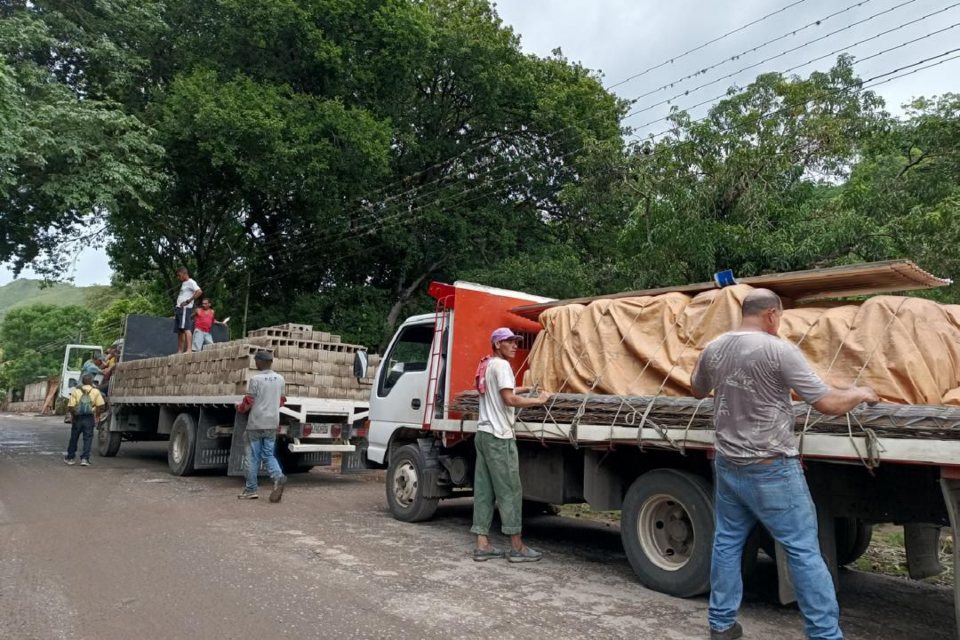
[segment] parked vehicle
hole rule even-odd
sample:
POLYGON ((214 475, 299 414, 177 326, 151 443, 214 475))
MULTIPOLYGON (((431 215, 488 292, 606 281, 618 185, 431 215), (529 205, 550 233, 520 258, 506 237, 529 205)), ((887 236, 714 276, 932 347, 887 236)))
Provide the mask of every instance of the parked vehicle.
MULTIPOLYGON (((412 523, 432 518, 440 500, 471 495, 476 417, 452 410, 452 402, 459 394, 473 389, 477 362, 491 350, 488 341, 491 330, 502 325, 523 336, 514 367, 523 362, 541 326, 518 312, 551 302, 536 296, 459 281, 453 285, 433 283, 428 291, 437 301, 437 312, 407 318, 393 336, 371 390, 368 464, 386 467, 386 501, 395 519, 412 523)), ((536 435, 517 430, 524 499, 534 505, 586 503, 594 510, 621 510, 621 539, 631 567, 645 586, 683 598, 708 591, 714 518, 712 480, 713 430, 668 429, 667 437, 686 442, 682 452, 675 448, 652 426, 630 428, 581 423, 556 425, 536 435)), ((910 576, 920 578, 941 573, 937 550, 940 527, 951 527, 956 541, 960 508, 960 441, 907 438, 878 438, 874 444, 879 467, 867 470, 860 460, 867 443, 864 434, 805 434, 803 450, 809 485, 817 507, 822 551, 836 579, 838 567, 855 561, 868 547, 873 523, 903 523, 910 576)), ((762 546, 778 561, 782 602, 794 600, 781 550, 761 531, 756 531, 745 554, 748 566, 762 546)), ((960 610, 960 588, 955 588, 960 610)))
MULTIPOLYGON (((115 457, 124 441, 168 440, 168 466, 174 475, 188 475, 200 470, 225 470, 230 475, 243 475, 245 462, 243 434, 247 415, 236 412, 235 406, 244 394, 239 390, 229 394, 217 394, 182 392, 148 396, 128 396, 114 392, 108 396, 109 414, 98 426, 96 445, 99 456, 115 457)), ((332 453, 340 453, 343 465, 347 468, 363 466, 353 454, 365 441, 366 401, 339 397, 304 397, 291 394, 281 412, 281 423, 278 435, 277 458, 286 473, 302 472, 318 465, 330 465, 332 453)), ((126 319, 123 347, 119 365, 111 381, 111 389, 122 388, 122 377, 130 374, 123 364, 142 359, 168 356, 177 352, 176 336, 170 329, 170 319, 131 315, 126 319)), ((69 345, 65 356, 61 385, 62 393, 68 393, 77 384, 79 368, 72 368, 76 352, 90 353, 100 347, 69 345)), ((226 329, 221 325, 213 325, 215 342, 226 341, 226 329)))

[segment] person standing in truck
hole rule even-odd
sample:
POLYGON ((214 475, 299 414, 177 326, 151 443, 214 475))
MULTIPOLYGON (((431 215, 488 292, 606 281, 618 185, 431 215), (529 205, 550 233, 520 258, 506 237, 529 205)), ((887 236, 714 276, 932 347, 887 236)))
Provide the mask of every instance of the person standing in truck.
POLYGON ((734 640, 743 636, 742 626, 735 620, 742 596, 741 560, 745 541, 757 523, 761 523, 784 548, 808 638, 835 640, 843 638, 839 625, 839 609, 833 580, 820 552, 815 508, 800 464, 791 394, 791 389, 823 415, 842 415, 863 402, 878 402, 877 394, 869 387, 832 388, 821 380, 795 345, 777 337, 783 310, 780 298, 770 290, 756 288, 742 302, 742 324, 737 330, 721 335, 706 346, 692 374, 692 394, 700 399, 714 392, 715 460, 715 522, 708 615, 711 640, 734 640))
POLYGON ((474 560, 481 561, 504 557, 505 553, 490 544, 489 537, 495 504, 499 509, 503 534, 510 536, 511 550, 506 554, 510 562, 528 562, 541 560, 543 554, 525 545, 522 540, 522 495, 517 447, 513 428, 516 408, 543 405, 551 396, 543 391, 532 397, 517 395, 531 391, 526 388, 516 388, 514 373, 509 362, 516 354, 520 337, 507 328, 498 328, 491 335, 492 354, 481 361, 477 373, 476 381, 479 394, 479 420, 475 437, 476 457, 474 485, 473 533, 477 535, 477 546, 473 554, 474 560))
POLYGON ((207 344, 213 344, 212 332, 212 327, 215 321, 215 310, 211 307, 211 302, 209 298, 204 298, 201 302, 200 308, 195 309, 193 314, 194 326, 192 345, 193 351, 201 351, 207 344))
POLYGON ((94 428, 106 404, 100 392, 93 384, 93 375, 85 372, 81 377, 81 385, 74 388, 69 397, 67 407, 72 423, 70 436, 64 462, 69 465, 75 464, 79 437, 83 435, 83 447, 80 457, 80 466, 89 466, 90 460, 94 428))
POLYGON ((284 394, 285 382, 283 377, 272 370, 273 355, 268 351, 258 351, 254 357, 258 373, 250 379, 246 395, 236 407, 239 413, 249 413, 245 432, 246 442, 247 467, 245 488, 238 498, 243 499, 258 499, 258 477, 261 463, 265 464, 270 477, 273 481, 273 488, 269 498, 270 503, 280 502, 287 480, 275 456, 276 435, 279 427, 279 409, 287 402, 284 394))
POLYGON ((191 277, 186 267, 181 266, 177 270, 177 276, 181 283, 175 307, 174 320, 174 330, 178 337, 178 348, 177 353, 186 353, 191 351, 192 345, 192 331, 193 327, 192 314, 194 303, 202 294, 202 290, 196 282, 191 277))

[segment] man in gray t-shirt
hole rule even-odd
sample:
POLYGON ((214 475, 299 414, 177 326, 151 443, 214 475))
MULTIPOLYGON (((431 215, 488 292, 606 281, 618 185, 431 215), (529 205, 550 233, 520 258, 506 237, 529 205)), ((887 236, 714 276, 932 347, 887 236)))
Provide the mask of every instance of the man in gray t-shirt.
POLYGON ((783 310, 779 296, 768 290, 756 289, 743 300, 741 327, 712 341, 702 353, 692 375, 692 392, 698 399, 714 393, 714 422, 716 434, 715 485, 715 526, 711 572, 711 592, 708 613, 712 640, 732 640, 742 637, 742 627, 735 621, 742 595, 741 562, 744 543, 759 521, 787 551, 789 568, 808 637, 829 640, 841 640, 838 606, 832 579, 820 553, 815 509, 799 461, 794 429, 795 421, 791 400, 791 389, 825 415, 844 414, 862 402, 877 402, 877 396, 871 388, 832 389, 815 374, 797 347, 777 337, 783 310))
POLYGON ((274 484, 269 500, 273 503, 281 501, 286 479, 275 456, 276 434, 279 426, 280 408, 285 402, 284 391, 285 382, 282 376, 271 369, 273 357, 269 351, 258 351, 254 357, 258 373, 249 380, 247 392, 237 407, 237 412, 249 414, 245 433, 246 440, 247 468, 245 489, 238 497, 242 499, 258 499, 258 476, 261 463, 264 463, 274 484))
POLYGON ((796 346, 774 335, 759 331, 731 331, 717 338, 705 348, 693 377, 692 384, 695 389, 714 389, 714 403, 717 453, 735 463, 744 464, 775 456, 793 457, 799 455, 794 432, 795 420, 790 391, 794 389, 805 402, 815 404, 829 393, 830 389, 817 375, 796 346))

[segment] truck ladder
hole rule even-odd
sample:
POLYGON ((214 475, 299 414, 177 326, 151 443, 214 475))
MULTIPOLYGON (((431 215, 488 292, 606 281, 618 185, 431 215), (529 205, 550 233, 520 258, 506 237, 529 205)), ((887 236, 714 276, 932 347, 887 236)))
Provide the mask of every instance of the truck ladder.
POLYGON ((449 301, 454 297, 450 294, 437 297, 434 327, 434 333, 431 345, 431 350, 428 368, 427 393, 425 399, 424 416, 422 422, 422 428, 428 430, 432 428, 432 422, 437 404, 438 390, 442 368, 441 358, 444 350, 443 340, 445 332, 448 326, 448 319, 449 301))

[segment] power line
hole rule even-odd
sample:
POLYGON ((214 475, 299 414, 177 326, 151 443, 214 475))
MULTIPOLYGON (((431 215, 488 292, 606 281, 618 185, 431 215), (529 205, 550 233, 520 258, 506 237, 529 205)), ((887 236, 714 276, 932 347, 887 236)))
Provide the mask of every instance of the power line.
MULTIPOLYGON (((960 48, 955 48, 934 56, 930 56, 909 64, 901 66, 886 72, 872 76, 863 82, 862 86, 846 88, 836 91, 841 94, 881 85, 960 58, 960 48)), ((471 199, 466 204, 488 197, 495 192, 490 190, 494 183, 487 185, 479 185, 455 195, 458 197, 470 192, 484 188, 488 190, 471 199)), ((772 110, 760 115, 761 120, 795 107, 793 104, 772 110)), ((650 137, 653 138, 665 135, 676 129, 670 127, 650 137)), ((577 153, 586 149, 588 145, 565 153, 561 158, 577 153)), ((394 225, 387 225, 387 227, 398 226, 412 221, 416 217, 412 215, 410 220, 401 221, 394 225)), ((287 269, 282 269, 273 275, 288 273, 293 265, 288 265, 287 269)), ((494 182, 500 182, 517 174, 513 172, 494 182)), ((273 277, 254 281, 255 285, 268 281, 273 277)), ((699 119, 691 121, 693 123, 705 121, 709 116, 705 116, 699 119)), ((436 205, 443 201, 442 197, 429 204, 436 205)), ((343 257, 355 257, 363 252, 357 252, 343 257)), ((736 126, 729 126, 722 130, 731 131, 736 126)), ((413 214, 418 209, 413 209, 407 213, 413 214)), ((303 268, 302 264, 296 268, 303 268)))
MULTIPOLYGON (((860 45, 897 31, 932 17, 960 5, 959 2, 916 19, 837 49, 776 73, 783 75, 848 50, 853 47, 860 45)), ((877 52, 855 62, 862 62, 910 45, 956 28, 960 23, 955 23, 946 27, 877 52)), ((695 104, 685 107, 684 112, 712 103, 729 95, 728 91, 695 104)), ((642 130, 649 126, 666 120, 670 118, 670 114, 649 121, 636 128, 642 130)), ((631 137, 641 137, 643 133, 632 133, 631 137)))
POLYGON ((786 11, 805 2, 807 0, 798 0, 779 9, 725 33, 715 38, 655 65, 649 67, 639 72, 613 84, 607 86, 606 89, 609 90, 643 76, 653 71, 663 67, 705 48, 728 37, 786 11))
MULTIPOLYGON (((936 56, 929 57, 870 78, 865 82, 873 82, 873 87, 893 80, 904 75, 909 75, 923 69, 918 68, 911 72, 891 77, 881 82, 874 81, 924 64, 960 50, 960 49, 953 49, 936 56)), ((467 203, 492 196, 495 192, 492 188, 494 184, 501 182, 519 174, 515 172, 504 176, 487 184, 477 186, 454 195, 453 198, 457 198, 472 192, 480 191, 479 195, 467 203)), ((415 212, 428 206, 424 205, 405 212, 410 217, 406 220, 401 220, 397 224, 385 225, 388 228, 415 221, 415 212)), ((782 107, 761 115, 761 118, 765 118, 793 107, 782 107)), ((562 158, 584 150, 586 146, 568 152, 559 158, 562 158)), ((656 134, 657 137, 665 135, 675 129, 671 128, 656 134)), ((844 90, 839 90, 838 93, 860 90, 860 86, 844 90)), ((439 198, 428 205, 435 205, 447 199, 439 198)), ((257 284, 268 281, 272 278, 265 278, 253 282, 257 284)), ((291 269, 289 267, 274 274, 289 273, 291 269)), ((922 68, 927 68, 941 64, 949 60, 942 61, 922 68)), ((705 117, 692 122, 699 122, 707 119, 705 117)), ((360 253, 355 253, 345 257, 352 257, 360 253)), ((303 268, 303 263, 296 268, 303 268)), ((732 130, 732 126, 724 130, 732 130)))
MULTIPOLYGON (((669 103, 678 98, 687 96, 702 89, 734 77, 746 71, 804 48, 881 16, 913 3, 918 0, 906 0, 892 7, 883 10, 824 35, 808 41, 802 44, 741 68, 726 75, 674 95, 661 101, 633 111, 628 114, 625 119, 669 103)), ((952 8, 955 4, 947 8, 952 8)))
POLYGON ((861 0, 842 9, 792 30, 749 49, 740 52, 711 65, 699 70, 632 98, 635 101, 673 87, 683 81, 704 75, 714 69, 736 60, 745 55, 756 52, 769 45, 793 36, 811 27, 818 26, 832 18, 867 4, 873 0, 861 0))

